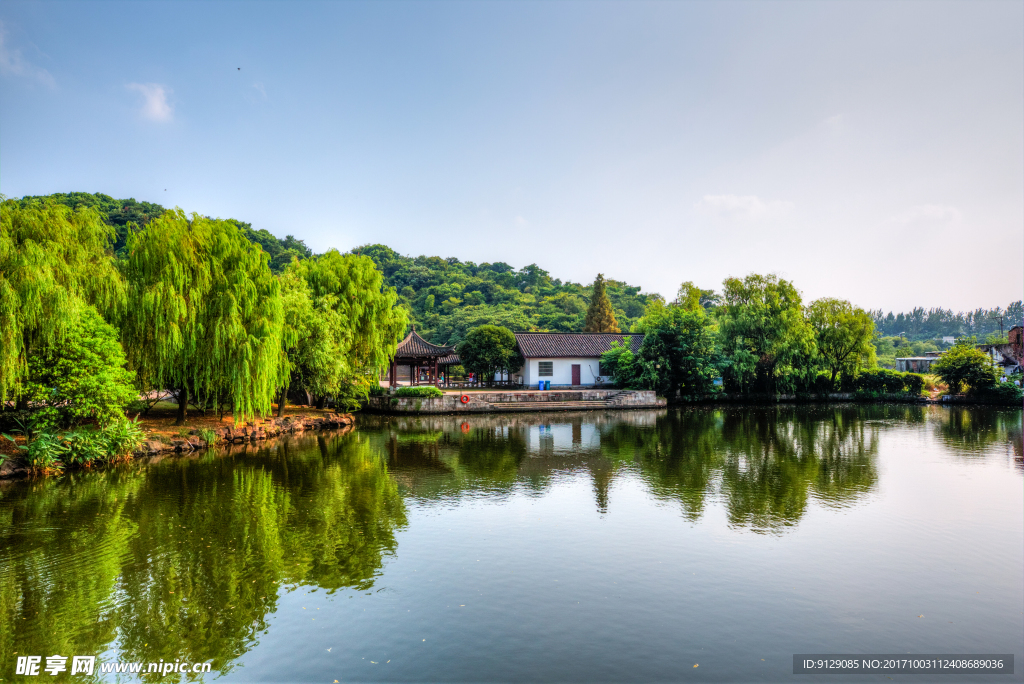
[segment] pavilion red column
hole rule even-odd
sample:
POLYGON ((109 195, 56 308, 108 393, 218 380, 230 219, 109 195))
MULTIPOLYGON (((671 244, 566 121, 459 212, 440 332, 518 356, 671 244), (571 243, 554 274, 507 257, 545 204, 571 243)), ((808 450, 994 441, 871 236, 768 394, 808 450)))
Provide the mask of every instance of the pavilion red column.
POLYGON ((394 387, 396 383, 396 371, 397 373, 396 365, 396 361, 393 357, 390 367, 389 380, 389 387, 394 387))

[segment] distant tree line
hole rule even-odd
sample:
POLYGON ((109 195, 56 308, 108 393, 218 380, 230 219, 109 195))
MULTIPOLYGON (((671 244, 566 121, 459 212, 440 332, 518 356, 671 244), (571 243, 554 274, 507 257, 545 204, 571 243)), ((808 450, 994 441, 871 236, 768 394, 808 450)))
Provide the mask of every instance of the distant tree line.
POLYGON ((936 308, 926 309, 918 307, 909 312, 891 313, 884 313, 880 310, 869 311, 880 336, 898 337, 902 334, 905 338, 913 341, 924 340, 933 340, 948 336, 956 338, 963 336, 974 336, 980 340, 990 335, 998 335, 1001 329, 1000 318, 1003 332, 1015 325, 1021 325, 1024 314, 1024 307, 1021 300, 1015 300, 1005 308, 997 307, 990 309, 980 308, 966 312, 955 312, 949 309, 936 308))

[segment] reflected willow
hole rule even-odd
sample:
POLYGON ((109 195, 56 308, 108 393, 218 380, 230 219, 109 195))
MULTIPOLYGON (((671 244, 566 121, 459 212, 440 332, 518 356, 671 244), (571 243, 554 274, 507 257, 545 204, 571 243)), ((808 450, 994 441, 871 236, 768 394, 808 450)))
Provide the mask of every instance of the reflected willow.
POLYGON ((354 435, 309 441, 304 447, 233 451, 162 463, 145 471, 122 469, 9 488, 2 501, 2 568, 0 572, 0 644, 10 653, 64 653, 100 655, 113 647, 119 659, 136 661, 181 660, 212 663, 213 671, 230 672, 236 658, 254 645, 277 607, 279 591, 291 585, 307 585, 327 589, 369 590, 381 572, 385 558, 396 550, 395 531, 407 524, 404 504, 382 458, 365 438, 354 435), (66 531, 66 520, 75 521, 75 533, 66 531))

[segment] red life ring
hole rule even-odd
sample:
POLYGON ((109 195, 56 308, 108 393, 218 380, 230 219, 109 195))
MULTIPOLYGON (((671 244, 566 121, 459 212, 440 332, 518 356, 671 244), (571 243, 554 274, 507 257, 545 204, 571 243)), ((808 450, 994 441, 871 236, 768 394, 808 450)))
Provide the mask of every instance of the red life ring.
POLYGON ((465 404, 469 402, 471 397, 467 396, 469 395, 463 394, 460 399, 461 403, 465 404))

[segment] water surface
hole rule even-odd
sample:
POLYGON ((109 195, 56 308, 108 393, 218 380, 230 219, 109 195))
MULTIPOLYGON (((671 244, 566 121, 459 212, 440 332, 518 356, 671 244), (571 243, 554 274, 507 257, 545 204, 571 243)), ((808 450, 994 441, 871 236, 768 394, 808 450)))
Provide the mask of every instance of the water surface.
MULTIPOLYGON (((14 675, 16 654, 97 655, 99 660, 211 662, 206 680, 334 682, 375 681, 811 681, 791 674, 793 653, 1016 653, 1016 675, 975 677, 976 681, 1024 681, 1024 519, 1020 411, 905 406, 708 409, 397 419, 362 417, 354 432, 307 437, 46 480, 0 484, 0 681, 38 681, 14 675)), ((885 676, 843 676, 842 680, 889 681, 885 676)), ((63 674, 45 679, 88 681, 88 676, 63 674)), ((167 674, 160 681, 186 681, 190 675, 167 674)))

